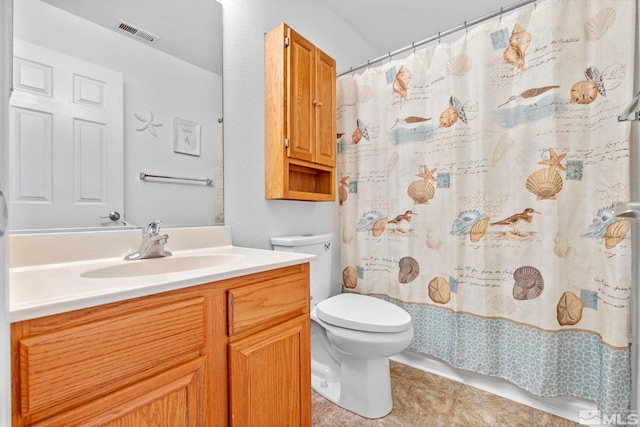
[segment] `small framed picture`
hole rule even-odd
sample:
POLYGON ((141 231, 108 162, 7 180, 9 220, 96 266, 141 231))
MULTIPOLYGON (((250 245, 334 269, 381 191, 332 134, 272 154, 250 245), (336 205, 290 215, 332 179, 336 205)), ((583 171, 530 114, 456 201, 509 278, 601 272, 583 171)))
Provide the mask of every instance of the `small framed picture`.
POLYGON ((200 156, 201 134, 201 124, 178 118, 174 118, 174 152, 179 153, 196 156, 200 156))

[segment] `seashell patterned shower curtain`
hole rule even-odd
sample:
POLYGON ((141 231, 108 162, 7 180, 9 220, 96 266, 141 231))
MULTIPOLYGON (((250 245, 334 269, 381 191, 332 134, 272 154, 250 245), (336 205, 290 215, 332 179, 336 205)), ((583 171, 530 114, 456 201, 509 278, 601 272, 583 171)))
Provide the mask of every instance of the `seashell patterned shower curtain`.
POLYGON ((460 33, 457 42, 434 42, 403 57, 386 60, 361 72, 338 78, 338 131, 341 258, 345 291, 378 296, 400 305, 412 315, 416 335, 409 349, 435 356, 461 368, 500 377, 542 397, 574 396, 595 401, 603 411, 627 409, 630 398, 630 325, 631 261, 630 220, 612 216, 612 203, 629 199, 629 166, 630 122, 617 122, 617 116, 633 96, 636 0, 548 0, 526 6, 460 33))

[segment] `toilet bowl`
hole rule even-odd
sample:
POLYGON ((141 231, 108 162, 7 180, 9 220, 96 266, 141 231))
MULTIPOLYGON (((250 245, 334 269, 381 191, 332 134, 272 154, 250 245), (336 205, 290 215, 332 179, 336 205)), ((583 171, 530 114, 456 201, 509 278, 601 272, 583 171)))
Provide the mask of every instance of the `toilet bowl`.
POLYGON ((390 382, 389 357, 406 349, 413 338, 413 329, 409 313, 394 304, 375 297, 353 293, 343 293, 329 297, 331 282, 331 254, 330 247, 331 235, 299 235, 272 239, 274 249, 314 254, 319 257, 311 262, 311 292, 312 296, 311 329, 312 389, 332 402, 363 417, 374 419, 387 415, 393 407, 390 382))
POLYGON ((413 329, 409 314, 395 305, 373 297, 357 294, 345 294, 337 295, 321 302, 312 311, 312 388, 327 399, 363 417, 375 419, 387 415, 393 408, 390 382, 389 357, 406 349, 413 337, 413 329), (329 316, 326 309, 332 309, 329 316))

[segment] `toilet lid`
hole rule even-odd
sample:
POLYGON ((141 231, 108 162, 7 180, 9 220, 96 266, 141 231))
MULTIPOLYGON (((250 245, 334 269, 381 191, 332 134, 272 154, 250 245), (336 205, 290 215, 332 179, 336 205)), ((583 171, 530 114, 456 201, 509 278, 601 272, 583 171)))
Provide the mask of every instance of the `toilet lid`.
POLYGON ((343 293, 319 302, 316 307, 316 312, 319 319, 332 325, 367 332, 399 332, 407 330, 411 324, 411 316, 405 310, 393 304, 375 297, 350 293, 343 293))

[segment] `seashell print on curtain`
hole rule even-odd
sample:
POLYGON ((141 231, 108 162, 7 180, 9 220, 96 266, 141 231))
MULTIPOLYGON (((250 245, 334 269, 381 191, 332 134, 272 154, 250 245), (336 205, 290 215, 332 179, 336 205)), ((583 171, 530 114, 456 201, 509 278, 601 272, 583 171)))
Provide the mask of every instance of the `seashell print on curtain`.
POLYGON ((595 401, 602 410, 626 410, 630 397, 630 332, 631 262, 630 221, 612 216, 611 207, 616 200, 629 200, 629 151, 631 124, 616 119, 633 95, 636 0, 544 0, 480 24, 450 43, 435 43, 338 80, 337 132, 339 149, 341 258, 345 291, 373 295, 399 304, 412 314, 416 336, 408 349, 433 355, 458 367, 503 378, 541 397, 574 396, 595 401))

